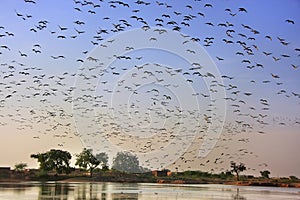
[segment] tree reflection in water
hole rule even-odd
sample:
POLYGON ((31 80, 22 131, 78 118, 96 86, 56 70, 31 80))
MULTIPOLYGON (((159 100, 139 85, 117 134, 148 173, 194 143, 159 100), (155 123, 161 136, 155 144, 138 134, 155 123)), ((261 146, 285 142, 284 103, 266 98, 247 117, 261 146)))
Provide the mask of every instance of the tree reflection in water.
POLYGON ((44 183, 40 185, 40 191, 38 197, 39 200, 67 200, 68 198, 69 192, 74 190, 74 189, 71 185, 64 183, 44 183))
POLYGON ((7 191, 8 190, 12 190, 13 192, 14 193, 18 195, 20 195, 24 194, 27 189, 34 186, 30 185, 29 183, 28 185, 18 184, 0 184, 0 193, 3 192, 7 191))
POLYGON ((127 200, 138 200, 138 193, 130 192, 122 192, 120 188, 107 183, 83 183, 85 184, 79 183, 51 183, 47 182, 49 183, 44 183, 40 185, 39 189, 38 200, 66 200, 70 198, 77 200, 120 200, 118 199, 127 200), (112 193, 107 191, 114 191, 112 193))
POLYGON ((103 184, 93 183, 85 183, 87 184, 83 184, 77 185, 75 194, 74 195, 74 199, 77 200, 99 200, 103 198, 98 197, 98 192, 101 191, 102 191, 101 188, 103 184))
POLYGON ((232 195, 232 200, 246 200, 246 198, 240 195, 240 193, 239 188, 236 188, 236 194, 234 195, 232 195))
POLYGON ((222 199, 233 200, 260 199, 275 199, 279 200, 284 199, 299 199, 299 188, 277 188, 273 187, 261 189, 256 187, 242 187, 218 185, 179 185, 147 184, 117 183, 110 183, 92 182, 88 183, 78 182, 67 183, 57 182, 23 182, 21 183, 0 183, 0 200, 4 199, 19 200, 27 199, 42 200, 107 200, 138 200, 161 199, 169 200, 178 199, 182 200, 191 199, 195 200, 202 199, 219 199, 222 195, 222 199))

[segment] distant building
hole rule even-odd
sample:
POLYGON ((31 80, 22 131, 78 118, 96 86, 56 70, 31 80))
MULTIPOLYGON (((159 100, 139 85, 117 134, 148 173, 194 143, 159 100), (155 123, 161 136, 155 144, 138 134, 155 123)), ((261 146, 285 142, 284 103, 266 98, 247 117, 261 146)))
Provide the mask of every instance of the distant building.
POLYGON ((171 171, 167 169, 162 169, 164 170, 156 170, 152 171, 152 175, 156 177, 161 177, 170 176, 171 175, 171 171))
POLYGON ((0 167, 0 178, 6 178, 10 177, 11 173, 11 171, 10 167, 0 167))
POLYGON ((0 167, 0 172, 9 172, 11 170, 10 167, 0 167))

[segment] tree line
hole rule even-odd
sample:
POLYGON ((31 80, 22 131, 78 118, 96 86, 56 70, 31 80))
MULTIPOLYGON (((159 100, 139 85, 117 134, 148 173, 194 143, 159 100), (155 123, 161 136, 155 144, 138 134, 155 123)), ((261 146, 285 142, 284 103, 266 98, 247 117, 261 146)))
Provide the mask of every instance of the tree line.
MULTIPOLYGON (((39 168, 42 172, 46 172, 55 171, 56 174, 69 174, 76 169, 70 166, 70 160, 72 159, 72 155, 67 151, 56 149, 52 149, 44 153, 31 154, 30 157, 36 159, 39 164, 39 168)), ((92 149, 84 148, 80 153, 75 155, 76 159, 75 166, 77 166, 81 169, 85 170, 89 172, 90 176, 94 176, 93 175, 94 170, 100 167, 103 172, 109 170, 108 162, 109 158, 106 152, 102 152, 94 155, 92 149)), ((141 173, 146 172, 151 170, 144 168, 139 165, 139 161, 137 156, 129 152, 118 152, 116 156, 113 159, 111 169, 129 173, 141 173)), ((237 163, 232 161, 230 164, 230 170, 225 173, 229 175, 234 173, 236 175, 236 179, 239 181, 240 173, 247 169, 244 163, 237 163)), ((27 167, 27 163, 19 163, 15 165, 15 170, 18 172, 23 171, 27 167)), ((260 171, 261 177, 269 179, 270 171, 264 170, 265 171, 260 171)))
MULTIPOLYGON (((39 163, 39 170, 46 172, 54 171, 58 174, 68 174, 75 169, 70 166, 70 162, 72 155, 67 151, 60 150, 56 149, 52 149, 44 153, 31 154, 30 157, 36 159, 39 163)), ((103 152, 94 155, 91 149, 84 148, 80 154, 76 154, 76 159, 75 166, 76 166, 89 172, 90 176, 92 176, 95 169, 100 167, 104 171, 109 169, 108 162, 109 157, 108 157, 107 153, 103 152)), ((139 166, 139 161, 136 155, 132 154, 129 152, 118 152, 116 156, 114 157, 111 169, 132 173, 141 173, 147 170, 139 166)), ((21 163, 19 164, 25 164, 21 163)))

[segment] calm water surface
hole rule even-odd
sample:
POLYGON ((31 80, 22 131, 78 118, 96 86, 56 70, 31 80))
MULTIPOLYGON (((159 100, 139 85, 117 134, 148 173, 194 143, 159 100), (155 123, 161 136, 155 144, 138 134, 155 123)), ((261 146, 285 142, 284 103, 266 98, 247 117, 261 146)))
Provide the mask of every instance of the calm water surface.
POLYGON ((294 188, 257 187, 240 186, 214 185, 209 184, 205 185, 201 184, 193 185, 182 184, 182 185, 161 184, 129 183, 66 183, 48 182, 44 183, 36 182, 27 182, 25 183, 0 183, 0 200, 22 200, 26 199, 31 200, 119 200, 123 199, 132 200, 172 200, 176 199, 180 200, 189 199, 200 200, 198 199, 237 200, 280 199, 300 200, 300 189, 294 188))

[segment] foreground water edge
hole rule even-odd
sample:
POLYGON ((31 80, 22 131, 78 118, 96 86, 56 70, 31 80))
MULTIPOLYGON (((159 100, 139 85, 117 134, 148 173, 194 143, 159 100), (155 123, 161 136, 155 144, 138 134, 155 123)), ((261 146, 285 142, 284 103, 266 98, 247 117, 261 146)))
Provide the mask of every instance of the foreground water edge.
POLYGON ((167 200, 176 199, 182 200, 187 199, 238 199, 242 200, 263 199, 287 199, 300 200, 300 188, 261 187, 251 186, 239 186, 215 184, 169 184, 147 183, 136 183, 94 182, 20 182, 18 183, 0 183, 0 200, 9 200, 13 199, 17 200, 22 199, 34 199, 38 200, 63 199, 67 200, 71 199, 102 200, 106 200, 129 199, 134 200, 163 199, 167 200))

